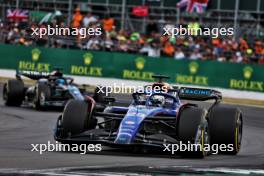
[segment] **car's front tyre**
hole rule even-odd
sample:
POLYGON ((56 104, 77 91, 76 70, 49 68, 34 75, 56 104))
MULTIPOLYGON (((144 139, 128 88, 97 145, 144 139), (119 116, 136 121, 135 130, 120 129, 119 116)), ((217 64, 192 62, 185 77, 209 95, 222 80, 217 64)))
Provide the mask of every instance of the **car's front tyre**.
POLYGON ((206 145, 210 144, 209 143, 209 135, 208 124, 206 118, 207 113, 205 109, 200 108, 191 106, 182 109, 179 116, 177 120, 177 132, 178 140, 184 144, 188 145, 188 143, 192 147, 190 151, 189 150, 185 151, 180 151, 180 154, 185 157, 202 158, 208 155, 208 151, 204 150, 206 145))
POLYGON ((238 108, 234 108, 221 105, 216 105, 218 106, 213 107, 210 113, 209 114, 209 121, 210 139, 211 145, 215 144, 220 145, 226 145, 228 150, 224 151, 219 151, 223 154, 230 154, 235 155, 240 151, 242 139, 243 124, 242 113, 238 108))
POLYGON ((94 123, 95 123, 96 118, 95 120, 90 113, 89 108, 90 104, 88 102, 80 100, 69 100, 64 109, 61 119, 62 137, 64 138, 69 137, 73 135, 79 134, 83 132, 87 129, 91 129, 95 127, 94 123))

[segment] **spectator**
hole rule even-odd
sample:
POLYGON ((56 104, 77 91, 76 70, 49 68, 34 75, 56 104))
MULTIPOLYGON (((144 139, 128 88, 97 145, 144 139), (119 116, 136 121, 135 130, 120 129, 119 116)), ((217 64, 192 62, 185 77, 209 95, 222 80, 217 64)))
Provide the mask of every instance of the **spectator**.
POLYGON ((220 55, 217 59, 217 61, 222 62, 226 61, 227 60, 223 53, 221 54, 220 55))
POLYGON ((145 53, 150 57, 160 57, 160 49, 158 48, 157 47, 155 43, 146 43, 143 48, 141 48, 139 52, 141 53, 145 53))
POLYGON ((188 29, 191 33, 191 34, 195 36, 199 35, 200 24, 196 21, 198 20, 193 19, 193 21, 188 24, 188 29))
POLYGON ((243 58, 240 51, 238 51, 235 53, 235 57, 233 58, 235 58, 235 62, 240 63, 243 61, 243 58))
POLYGON ((79 28, 81 24, 83 17, 80 11, 80 9, 78 6, 75 10, 75 14, 74 12, 73 18, 72 27, 77 28, 79 28))
MULTIPOLYGON (((153 28, 152 33, 145 35, 137 31, 121 30, 117 31, 114 19, 109 17, 102 20, 97 20, 91 13, 87 13, 83 20, 79 8, 77 8, 73 18, 71 26, 81 27, 81 26, 97 28, 101 21, 102 22, 102 26, 106 32, 99 36, 88 36, 85 38, 81 38, 78 36, 58 36, 50 37, 46 35, 41 38, 31 36, 32 30, 25 29, 23 26, 29 26, 32 28, 47 28, 47 25, 63 27, 69 27, 61 20, 52 20, 50 23, 36 24, 30 21, 25 25, 14 22, 2 22, 0 26, 1 41, 6 43, 22 45, 35 45, 49 47, 62 47, 77 48, 93 50, 120 51, 120 52, 139 53, 145 54, 152 57, 160 57, 160 52, 167 56, 173 57, 176 59, 209 60, 216 60, 220 62, 227 61, 238 63, 255 63, 264 64, 264 50, 263 39, 248 40, 245 38, 241 38, 238 40, 232 37, 226 37, 213 39, 209 37, 194 36, 164 36, 160 33, 157 33, 154 24, 150 23, 149 28, 153 28)), ((167 25, 170 28, 174 26, 170 21, 167 25)))
POLYGON ((88 28, 91 23, 96 23, 97 21, 96 17, 91 14, 93 13, 89 12, 88 12, 85 17, 84 16, 82 23, 83 21, 83 26, 87 28, 87 26, 88 28))
POLYGON ((197 49, 194 49, 194 53, 193 51, 190 56, 190 60, 197 60, 202 58, 202 56, 200 52, 199 53, 199 49, 195 48, 197 49))
POLYGON ((264 49, 263 45, 261 41, 257 40, 255 43, 255 48, 254 46, 255 52, 257 55, 261 55, 264 50, 264 49))
POLYGON ((264 65, 264 56, 262 56, 258 61, 258 63, 264 65))
POLYGON ((105 32, 109 32, 113 29, 114 25, 114 19, 108 16, 104 19, 103 20, 103 28, 105 32))
POLYGON ((120 40, 118 43, 118 49, 117 47, 118 51, 124 52, 128 52, 129 48, 128 43, 127 45, 127 40, 120 40))
POLYGON ((185 54, 182 52, 181 48, 177 47, 179 48, 176 48, 174 55, 174 59, 179 60, 184 59, 185 58, 185 54))
POLYGON ((173 46, 170 42, 166 42, 164 47, 163 48, 163 53, 168 56, 173 56, 175 51, 174 47, 173 46))
POLYGON ((13 44, 17 44, 19 40, 20 35, 19 30, 18 28, 14 28, 10 30, 7 35, 7 39, 8 43, 13 44))
POLYGON ((247 41, 242 38, 240 38, 239 41, 240 49, 239 47, 240 51, 244 51, 248 49, 249 47, 248 48, 248 43, 246 42, 247 41))
POLYGON ((99 39, 97 37, 93 37, 90 39, 89 40, 86 45, 86 49, 93 50, 99 50, 100 48, 100 44, 99 46, 100 42, 99 39))
POLYGON ((104 46, 106 51, 112 51, 113 49, 114 43, 110 36, 106 36, 106 38, 103 42, 102 40, 103 47, 104 46))

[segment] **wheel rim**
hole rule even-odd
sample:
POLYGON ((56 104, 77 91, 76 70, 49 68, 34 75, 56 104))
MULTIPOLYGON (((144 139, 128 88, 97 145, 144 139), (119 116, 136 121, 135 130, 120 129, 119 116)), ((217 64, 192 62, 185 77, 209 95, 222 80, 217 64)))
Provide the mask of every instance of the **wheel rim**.
POLYGON ((43 105, 45 101, 45 96, 43 92, 41 92, 40 95, 40 100, 39 98, 40 104, 41 105, 43 105))
POLYGON ((208 146, 204 146, 209 144, 208 127, 207 126, 203 127, 199 127, 198 129, 198 133, 197 137, 195 141, 196 141, 195 143, 200 145, 199 151, 196 152, 201 152, 202 157, 203 156, 206 156, 208 152, 209 151, 204 150, 206 149, 204 148, 208 146))
POLYGON ((202 154, 205 155, 204 146, 205 139, 204 141, 204 139, 205 135, 204 137, 205 132, 204 134, 204 129, 202 129, 201 132, 201 142, 200 140, 202 154))
POLYGON ((209 144, 208 129, 209 128, 204 128, 203 130, 202 128, 201 135, 201 145, 202 149, 201 149, 203 156, 206 156, 208 152, 208 151, 203 150, 205 149, 205 145, 209 144))

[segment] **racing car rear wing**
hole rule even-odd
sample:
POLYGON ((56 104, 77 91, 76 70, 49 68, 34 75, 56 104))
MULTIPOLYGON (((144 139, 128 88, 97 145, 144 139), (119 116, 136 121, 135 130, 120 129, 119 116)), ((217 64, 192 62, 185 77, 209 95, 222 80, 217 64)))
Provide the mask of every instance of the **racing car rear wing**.
POLYGON ((48 78, 50 74, 49 72, 43 72, 31 71, 27 71, 23 70, 22 72, 21 70, 16 72, 16 77, 17 79, 21 79, 21 76, 24 76, 30 79, 34 80, 38 80, 44 78, 48 78))
POLYGON ((74 80, 72 79, 74 78, 62 76, 61 77, 59 76, 53 76, 52 73, 48 72, 29 71, 24 70, 22 71, 20 70, 16 72, 16 78, 20 80, 22 79, 21 76, 27 77, 28 78, 34 80, 44 79, 55 80, 59 77, 63 79, 65 79, 65 80, 68 84, 72 84, 74 80))
POLYGON ((170 78, 169 76, 161 75, 152 75, 152 78, 157 79, 158 83, 161 83, 165 81, 163 80, 166 80, 170 78))
POLYGON ((213 100, 220 101, 222 99, 222 95, 221 92, 211 89, 194 88, 186 87, 181 87, 177 89, 179 98, 181 99, 190 100, 205 101, 209 100, 213 100))

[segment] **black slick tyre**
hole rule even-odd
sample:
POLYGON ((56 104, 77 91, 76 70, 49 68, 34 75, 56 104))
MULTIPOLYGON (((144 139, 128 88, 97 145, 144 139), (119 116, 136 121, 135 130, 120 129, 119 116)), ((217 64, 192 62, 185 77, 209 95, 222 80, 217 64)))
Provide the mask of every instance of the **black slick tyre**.
POLYGON ((188 144, 194 146, 198 146, 188 150, 184 151, 180 151, 180 155, 184 157, 201 158, 205 157, 208 154, 207 151, 204 151, 204 146, 209 143, 209 139, 208 128, 206 118, 206 110, 196 107, 185 107, 180 113, 177 123, 177 132, 178 140, 184 144, 188 144))
POLYGON ((90 117, 90 112, 88 112, 88 108, 89 104, 87 102, 80 100, 70 100, 66 105, 63 112, 62 116, 62 120, 61 124, 63 132, 62 131, 62 135, 65 139, 65 137, 70 137, 70 136, 82 133, 85 129, 89 129, 91 125, 92 122, 90 117))
POLYGON ((4 84, 3 91, 3 98, 5 102, 5 105, 10 106, 20 106, 22 103, 24 99, 24 85, 23 81, 13 79, 15 80, 8 80, 8 82, 4 84))
POLYGON ((237 108, 229 107, 221 105, 216 105, 218 106, 213 107, 210 113, 209 114, 209 121, 210 139, 211 145, 215 144, 220 145, 226 145, 227 149, 224 150, 226 151, 219 151, 223 154, 228 154, 235 155, 240 151, 242 139, 243 123, 242 115, 241 111, 237 108))

